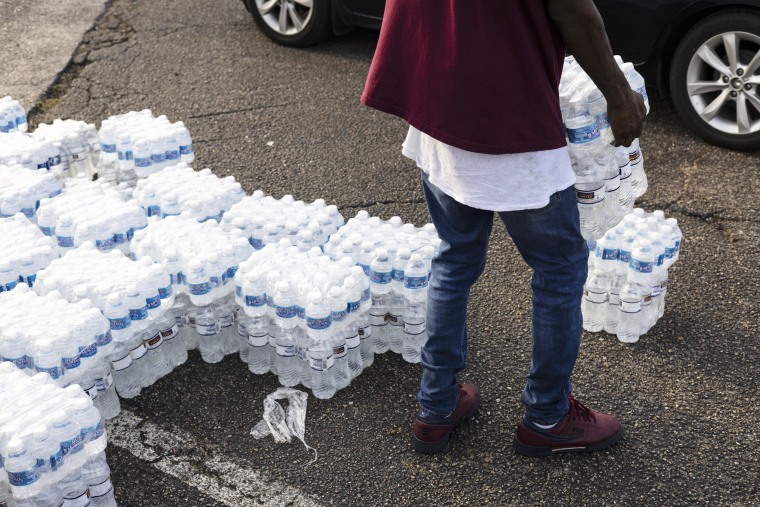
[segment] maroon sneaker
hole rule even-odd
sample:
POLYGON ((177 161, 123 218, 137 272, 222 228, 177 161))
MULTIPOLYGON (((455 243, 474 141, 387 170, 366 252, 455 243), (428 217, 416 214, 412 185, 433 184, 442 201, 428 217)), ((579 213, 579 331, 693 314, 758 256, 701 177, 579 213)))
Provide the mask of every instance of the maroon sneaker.
POLYGON ((412 442, 413 449, 419 453, 431 454, 443 451, 447 445, 453 431, 474 416, 478 409, 480 398, 478 389, 472 384, 459 384, 460 394, 455 410, 449 417, 439 420, 421 420, 419 416, 415 420, 414 432, 412 442))
POLYGON ((528 456, 546 456, 558 453, 594 451, 606 448, 616 443, 623 437, 624 431, 622 424, 613 416, 593 411, 574 399, 571 392, 569 400, 569 410, 565 417, 558 422, 556 426, 548 430, 543 430, 523 419, 518 423, 514 441, 514 446, 518 453, 528 456))

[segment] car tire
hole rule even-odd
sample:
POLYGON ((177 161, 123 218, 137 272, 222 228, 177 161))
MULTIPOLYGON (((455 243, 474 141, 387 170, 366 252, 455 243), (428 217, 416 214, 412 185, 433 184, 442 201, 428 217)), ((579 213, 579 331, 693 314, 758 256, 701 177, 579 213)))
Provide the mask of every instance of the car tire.
POLYGON ((710 16, 695 25, 681 40, 673 56, 669 79, 671 94, 675 108, 691 129, 708 141, 720 146, 743 151, 760 149, 760 13, 753 11, 729 11, 710 16))
POLYGON ((247 8, 256 23, 264 34, 269 38, 279 44, 292 47, 308 47, 323 41, 331 36, 331 23, 330 0, 244 0, 247 8))

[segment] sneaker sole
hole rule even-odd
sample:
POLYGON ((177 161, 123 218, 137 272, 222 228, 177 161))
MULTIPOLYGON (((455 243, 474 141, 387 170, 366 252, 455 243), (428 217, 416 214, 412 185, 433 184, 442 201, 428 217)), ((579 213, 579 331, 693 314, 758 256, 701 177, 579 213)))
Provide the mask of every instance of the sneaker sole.
POLYGON ((412 436, 412 446, 415 451, 424 454, 434 454, 442 452, 447 446, 453 432, 474 417, 477 413, 479 408, 480 396, 478 392, 477 402, 473 411, 462 419, 459 424, 455 425, 449 433, 441 440, 433 442, 428 442, 417 439, 415 436, 412 436))
POLYGON ((514 447, 517 452, 522 455, 532 457, 550 456, 557 454, 584 452, 591 452, 601 450, 609 447, 621 440, 624 435, 624 428, 621 424, 621 428, 617 434, 606 440, 586 446, 578 447, 563 447, 535 446, 530 446, 523 443, 516 437, 514 439, 514 447))

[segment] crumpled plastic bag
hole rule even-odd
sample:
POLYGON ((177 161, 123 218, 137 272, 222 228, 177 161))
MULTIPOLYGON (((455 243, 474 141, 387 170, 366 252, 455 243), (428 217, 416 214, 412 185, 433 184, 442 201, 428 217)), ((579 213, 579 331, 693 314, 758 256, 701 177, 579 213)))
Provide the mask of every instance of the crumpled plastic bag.
POLYGON ((264 407, 263 419, 252 428, 251 435, 256 439, 260 439, 272 434, 276 443, 290 442, 293 436, 299 439, 307 449, 314 451, 315 455, 314 461, 317 457, 317 451, 305 442, 305 421, 308 393, 291 388, 281 387, 266 397, 263 403, 264 407), (278 400, 284 400, 289 401, 285 410, 278 400))

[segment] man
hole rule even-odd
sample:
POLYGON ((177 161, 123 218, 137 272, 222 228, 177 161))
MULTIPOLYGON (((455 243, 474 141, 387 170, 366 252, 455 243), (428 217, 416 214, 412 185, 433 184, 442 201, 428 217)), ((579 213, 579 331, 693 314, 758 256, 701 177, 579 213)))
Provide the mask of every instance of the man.
POLYGON ((494 211, 498 213, 525 261, 533 268, 532 361, 522 398, 526 413, 518 423, 514 443, 517 452, 534 456, 573 451, 590 451, 608 447, 623 437, 623 427, 615 417, 590 410, 573 398, 570 378, 579 350, 582 322, 580 304, 587 271, 587 247, 581 235, 574 189, 574 176, 566 146, 558 98, 558 85, 567 49, 606 97, 615 144, 629 146, 641 133, 645 112, 643 99, 631 90, 613 57, 601 18, 591 0, 388 0, 380 38, 361 102, 404 119, 411 125, 402 151, 422 168, 422 185, 430 213, 442 241, 440 254, 432 263, 427 316, 428 339, 422 351, 423 373, 418 397, 420 408, 414 425, 413 449, 430 454, 444 450, 453 430, 474 415, 480 402, 476 386, 457 383, 456 375, 465 367, 467 348, 466 316, 469 290, 484 269, 494 211))

